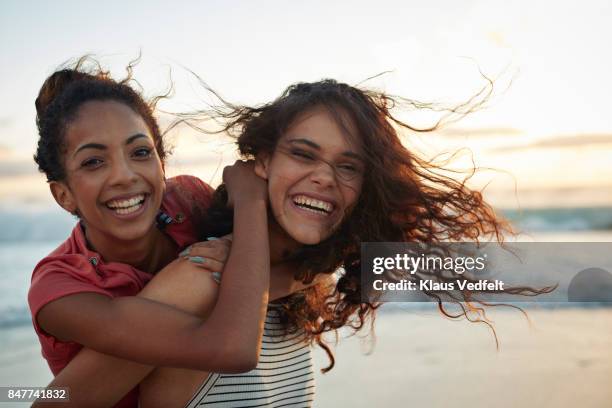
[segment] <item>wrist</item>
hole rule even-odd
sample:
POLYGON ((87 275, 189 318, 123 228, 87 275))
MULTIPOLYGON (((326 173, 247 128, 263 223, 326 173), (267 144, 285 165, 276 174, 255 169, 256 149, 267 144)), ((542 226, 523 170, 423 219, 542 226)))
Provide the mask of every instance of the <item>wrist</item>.
POLYGON ((258 198, 246 197, 242 198, 237 196, 233 201, 234 209, 241 208, 251 208, 255 209, 259 208, 263 208, 265 209, 267 205, 265 197, 258 198))

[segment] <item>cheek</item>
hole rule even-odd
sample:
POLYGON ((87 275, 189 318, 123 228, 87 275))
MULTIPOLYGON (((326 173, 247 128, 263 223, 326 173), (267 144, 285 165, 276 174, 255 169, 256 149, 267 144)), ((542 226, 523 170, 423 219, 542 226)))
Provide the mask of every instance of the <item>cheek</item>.
POLYGON ((283 212, 283 208, 285 193, 284 194, 285 189, 282 182, 282 179, 273 179, 268 181, 268 189, 269 201, 272 212, 277 219, 283 212))
POLYGON ((154 186, 159 190, 163 186, 165 186, 165 175, 163 165, 161 161, 157 160, 158 161, 152 161, 148 163, 140 170, 147 182, 154 186))
POLYGON ((83 177, 76 177, 71 180, 71 187, 72 195, 74 198, 74 210, 79 213, 82 218, 87 219, 95 216, 93 215, 97 210, 99 195, 99 185, 91 179, 83 177))
POLYGON ((350 185, 342 186, 341 189, 345 205, 348 209, 352 208, 357 202, 360 196, 361 192, 361 183, 354 185, 350 185))
POLYGON ((162 167, 159 167, 158 170, 155 175, 155 182, 159 185, 164 187, 165 190, 165 174, 162 167))
POLYGON ((143 167, 143 171, 147 173, 150 177, 155 178, 164 177, 164 165, 156 155, 155 160, 150 160, 140 163, 143 167))
POLYGON ((270 202, 282 202, 290 191, 299 181, 305 177, 305 172, 288 163, 279 161, 277 162, 273 162, 269 168, 268 177, 268 184, 269 198, 270 202))
POLYGON ((96 196, 99 189, 99 183, 98 178, 93 175, 88 175, 78 174, 71 177, 69 181, 69 185, 77 201, 90 201, 96 196))
POLYGON ((277 221, 283 219, 287 211, 286 207, 289 196, 291 190, 297 183, 300 180, 299 175, 293 174, 291 172, 281 173, 275 172, 268 179, 268 184, 269 204, 273 214, 277 221))

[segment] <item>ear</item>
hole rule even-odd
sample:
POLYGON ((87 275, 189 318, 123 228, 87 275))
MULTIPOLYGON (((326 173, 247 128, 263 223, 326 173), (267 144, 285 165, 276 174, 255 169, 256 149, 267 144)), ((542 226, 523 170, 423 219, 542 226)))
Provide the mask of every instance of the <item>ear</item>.
POLYGON ((56 202, 64 209, 72 214, 76 214, 77 210, 77 206, 72 193, 68 186, 65 182, 55 181, 50 181, 49 186, 50 190, 56 202))
POLYGON ((260 153, 255 160, 255 164, 254 169, 255 174, 265 180, 268 180, 269 165, 271 159, 271 155, 264 153, 260 153))

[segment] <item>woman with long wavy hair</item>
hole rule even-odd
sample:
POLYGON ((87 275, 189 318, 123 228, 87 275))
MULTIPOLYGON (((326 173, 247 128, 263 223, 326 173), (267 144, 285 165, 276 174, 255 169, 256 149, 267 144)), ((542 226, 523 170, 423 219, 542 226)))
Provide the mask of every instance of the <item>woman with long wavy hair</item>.
MULTIPOLYGON (((61 386, 79 383, 91 384, 103 373, 122 372, 121 380, 140 385, 142 406, 197 406, 201 404, 217 406, 311 406, 315 394, 309 344, 319 344, 330 357, 330 365, 322 371, 333 369, 334 358, 322 335, 347 326, 357 331, 373 320, 378 304, 364 299, 361 279, 360 246, 362 242, 413 242, 431 244, 447 241, 503 240, 503 234, 511 228, 483 199, 481 193, 467 187, 464 180, 456 180, 442 174, 442 168, 417 156, 401 144, 400 133, 402 129, 422 131, 397 119, 392 112, 397 103, 407 102, 418 107, 416 103, 330 80, 292 85, 274 101, 258 107, 237 106, 224 101, 213 109, 183 116, 182 120, 196 128, 203 129, 201 119, 223 124, 220 131, 235 136, 241 157, 254 162, 254 172, 268 183, 268 218, 272 285, 288 276, 306 285, 315 284, 270 304, 258 366, 247 374, 224 375, 159 367, 143 380, 142 371, 130 376, 128 363, 82 353, 59 376, 61 386)), ((216 191, 202 227, 203 236, 219 236, 232 230, 232 217, 224 187, 220 186, 216 191)), ((443 313, 452 317, 465 316, 474 321, 487 322, 484 318, 469 316, 465 304, 473 311, 483 312, 483 305, 472 305, 469 291, 456 301, 464 311, 457 316, 447 311, 438 294, 434 294, 443 313)), ((459 116, 478 108, 487 95, 482 93, 449 113, 459 116)), ((540 291, 528 288, 515 288, 512 293, 533 294, 540 291)), ((449 278, 434 275, 440 282, 449 278)))

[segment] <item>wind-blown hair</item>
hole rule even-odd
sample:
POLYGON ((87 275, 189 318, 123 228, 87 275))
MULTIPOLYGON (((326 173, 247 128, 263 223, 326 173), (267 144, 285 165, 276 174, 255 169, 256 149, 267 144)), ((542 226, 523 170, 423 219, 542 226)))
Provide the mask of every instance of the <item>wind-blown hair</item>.
MULTIPOLYGON (((329 80, 291 85, 273 102, 257 107, 237 106, 220 99, 223 104, 207 111, 183 115, 183 120, 193 127, 206 131, 201 122, 212 120, 222 127, 214 132, 225 132, 235 137, 242 158, 252 159, 263 153, 272 154, 279 140, 298 115, 315 107, 325 107, 345 130, 351 128, 346 121, 350 120, 362 145, 366 162, 361 193, 355 206, 332 236, 317 245, 303 247, 287 259, 299 261, 294 277, 308 284, 318 274, 331 274, 341 268, 340 276, 332 292, 316 285, 301 293, 291 295, 285 303, 285 321, 288 329, 304 328, 311 340, 324 348, 332 364, 322 371, 333 369, 334 359, 321 334, 347 326, 360 331, 369 317, 373 318, 379 304, 362 299, 360 249, 361 242, 387 242, 396 241, 432 244, 445 241, 503 241, 503 233, 512 231, 510 225, 496 214, 492 207, 483 200, 482 194, 467 187, 466 182, 475 170, 460 182, 443 174, 444 169, 431 161, 421 159, 402 145, 398 130, 427 131, 435 129, 440 122, 427 129, 418 129, 396 118, 390 111, 397 105, 409 103, 413 108, 431 107, 407 100, 329 80)), ((205 236, 218 236, 232 231, 231 212, 227 210, 225 189, 221 186, 217 191, 204 228, 205 236)), ((437 300, 440 310, 449 317, 464 316, 470 320, 489 324, 482 307, 463 306, 459 300, 470 301, 468 293, 463 299, 454 300, 464 312, 456 316, 449 313, 438 295, 430 294, 437 300), (480 317, 473 317, 469 307, 478 312, 480 317)), ((456 118, 479 108, 489 95, 482 92, 467 103, 447 112, 456 118)), ((532 294, 540 292, 527 288, 519 288, 517 293, 532 294)))
POLYGON ((78 112, 79 108, 85 103, 91 101, 115 101, 126 105, 143 118, 153 137, 157 153, 163 163, 166 156, 162 134, 153 114, 157 101, 168 94, 154 98, 150 101, 145 101, 142 95, 131 86, 133 67, 137 64, 138 59, 129 63, 126 69, 127 77, 120 81, 113 80, 108 71, 103 70, 99 63, 87 56, 83 56, 71 67, 58 70, 48 77, 43 84, 35 101, 37 115, 36 119, 39 135, 37 149, 34 159, 41 172, 45 173, 48 181, 61 181, 65 179, 66 175, 63 163, 63 156, 65 148, 65 132, 68 125, 78 112))

